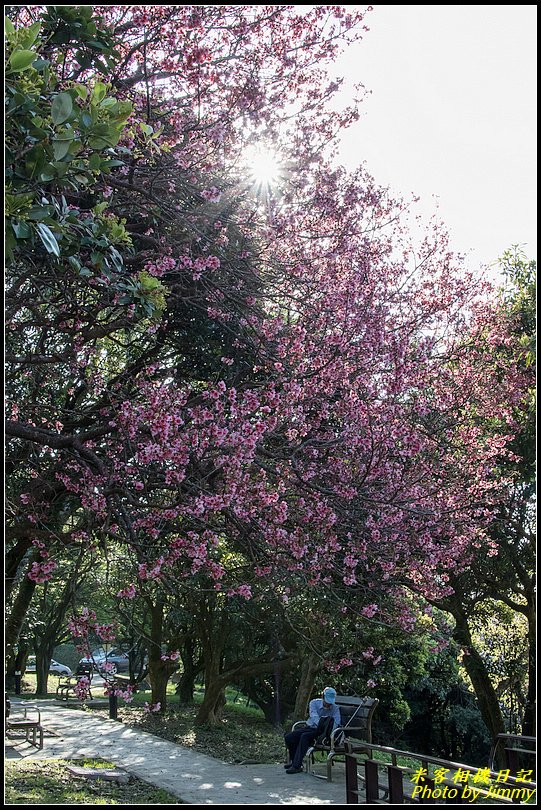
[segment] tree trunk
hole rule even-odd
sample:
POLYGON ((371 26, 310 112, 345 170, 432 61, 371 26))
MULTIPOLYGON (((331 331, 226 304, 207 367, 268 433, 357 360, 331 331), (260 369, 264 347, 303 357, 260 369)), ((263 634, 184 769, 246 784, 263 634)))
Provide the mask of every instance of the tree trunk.
POLYGON ((529 601, 530 610, 528 612, 528 641, 529 645, 528 654, 528 686, 522 726, 522 734, 526 736, 535 736, 536 730, 536 622, 535 608, 533 606, 533 596, 529 601))
POLYGON ((203 702, 200 707, 196 717, 195 723, 198 725, 218 725, 221 721, 221 717, 226 700, 225 697, 225 688, 226 684, 220 676, 220 670, 221 656, 223 649, 223 644, 218 644, 215 646, 204 645, 208 648, 205 651, 205 692, 203 702))
POLYGON ((282 728, 283 719, 287 717, 292 713, 296 691, 290 677, 284 678, 285 667, 291 667, 293 659, 289 659, 286 663, 281 659, 273 664, 272 679, 258 676, 247 676, 236 681, 241 687, 242 692, 261 709, 268 723, 278 728, 282 728))
POLYGON ((167 703, 167 686, 171 672, 169 663, 161 660, 159 654, 157 660, 149 655, 149 678, 151 686, 151 702, 155 704, 159 703, 161 712, 165 711, 167 703))
POLYGON ((24 641, 19 640, 16 654, 8 661, 6 674, 5 689, 11 691, 15 689, 15 672, 24 672, 29 652, 29 648, 24 641))
POLYGON ((161 649, 163 638, 163 625, 164 607, 163 602, 159 597, 157 603, 151 607, 151 643, 148 655, 148 660, 149 678, 151 686, 151 700, 153 704, 159 703, 161 712, 165 711, 167 703, 167 685, 172 669, 169 661, 163 661, 161 658, 161 649))
POLYGON ((226 704, 224 680, 218 677, 210 682, 205 688, 205 695, 196 717, 195 725, 207 725, 211 726, 220 724, 224 707, 226 704))
MULTIPOLYGON (((457 609, 456 603, 453 613, 456 622, 454 637, 457 642, 467 649, 463 657, 463 663, 474 688, 482 717, 491 735, 493 742, 497 740, 497 735, 506 731, 497 696, 485 666, 480 655, 474 647, 467 619, 461 610, 457 609)), ((497 763, 500 768, 506 767, 502 752, 502 759, 497 763)))
POLYGON ((37 678, 36 695, 47 695, 49 669, 56 641, 56 631, 52 637, 46 636, 42 637, 38 646, 35 651, 36 653, 36 674, 37 678))
POLYGON ((197 725, 218 725, 221 721, 221 715, 226 702, 225 695, 225 689, 227 682, 220 678, 223 653, 228 635, 228 617, 226 611, 217 609, 214 600, 205 599, 201 602, 197 622, 198 634, 201 642, 204 664, 205 695, 195 720, 197 725))
POLYGON ((313 692, 315 679, 320 667, 320 658, 314 653, 309 653, 302 661, 300 681, 297 691, 293 717, 293 721, 302 720, 306 719, 308 712, 308 705, 313 692))
POLYGON ((181 651, 181 658, 183 666, 183 670, 176 691, 181 704, 193 704, 195 685, 195 680, 202 668, 199 660, 196 664, 195 657, 196 646, 193 637, 188 637, 182 646, 181 651))
MULTIPOLYGON (((6 660, 7 675, 6 688, 12 688, 14 681, 14 674, 18 667, 16 662, 17 650, 17 644, 23 623, 25 618, 35 590, 36 582, 24 576, 20 582, 19 589, 12 608, 5 625, 5 638, 6 660)), ((31 558, 30 563, 37 561, 40 557, 36 550, 31 558)))
POLYGON ((19 567, 32 543, 31 539, 27 537, 23 537, 18 540, 12 548, 7 551, 5 561, 5 596, 6 600, 10 598, 17 581, 17 575, 19 567))

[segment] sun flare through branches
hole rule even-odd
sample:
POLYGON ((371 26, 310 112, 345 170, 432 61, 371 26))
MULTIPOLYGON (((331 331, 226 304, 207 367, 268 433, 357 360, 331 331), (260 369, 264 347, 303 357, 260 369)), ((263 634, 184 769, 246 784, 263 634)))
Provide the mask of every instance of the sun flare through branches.
POLYGON ((263 146, 252 146, 245 153, 245 159, 248 179, 252 192, 261 202, 268 203, 276 195, 285 176, 284 168, 278 155, 270 148, 263 146))

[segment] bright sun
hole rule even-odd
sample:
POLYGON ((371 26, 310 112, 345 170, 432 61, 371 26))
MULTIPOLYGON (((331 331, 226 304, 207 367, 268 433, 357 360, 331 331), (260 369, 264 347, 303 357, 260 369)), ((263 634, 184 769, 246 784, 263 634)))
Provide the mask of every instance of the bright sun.
POLYGON ((272 151, 254 147, 247 153, 246 159, 251 178, 254 184, 264 187, 272 186, 277 184, 280 178, 282 168, 277 157, 272 151))

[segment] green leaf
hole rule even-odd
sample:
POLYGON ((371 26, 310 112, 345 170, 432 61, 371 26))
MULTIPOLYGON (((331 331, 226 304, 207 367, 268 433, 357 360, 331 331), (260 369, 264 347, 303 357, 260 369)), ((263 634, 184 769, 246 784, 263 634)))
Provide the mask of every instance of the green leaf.
POLYGON ((57 177, 60 178, 64 177, 68 169, 68 164, 60 161, 54 161, 52 164, 56 171, 57 177))
POLYGON ((36 127, 32 127, 29 131, 31 137, 37 140, 45 140, 50 135, 47 131, 36 127))
POLYGON ((15 33, 15 29, 10 19, 6 16, 5 19, 5 30, 6 34, 8 37, 14 34, 15 33))
POLYGON ((46 219, 52 216, 54 212, 53 206, 49 205, 44 205, 40 206, 35 206, 31 208, 26 217, 30 220, 41 220, 46 219))
POLYGON ((94 103, 99 104, 105 97, 107 88, 104 84, 100 82, 96 82, 93 89, 91 98, 94 103))
POLYGON ((88 112, 84 111, 80 118, 80 125, 81 129, 88 129, 93 125, 93 120, 91 116, 88 112))
POLYGON ((11 72, 21 72, 29 68, 37 57, 37 55, 34 51, 28 50, 18 50, 13 52, 9 61, 11 72))
POLYGON ((23 221, 11 222, 13 231, 17 239, 26 239, 31 235, 31 231, 27 223, 23 221))
POLYGON ((54 168, 51 164, 46 164, 41 171, 39 177, 42 182, 48 182, 52 180, 56 176, 56 172, 54 168))
POLYGON ((100 42, 96 40, 89 40, 86 44, 92 48, 97 49, 101 51, 105 51, 109 50, 107 46, 100 42))
POLYGON ((54 158, 58 161, 65 157, 68 153, 71 145, 73 141, 73 134, 71 138, 53 138, 53 146, 54 158))
POLYGON ((94 171, 99 171, 100 169, 102 160, 100 155, 97 153, 93 153, 89 159, 89 168, 94 171))
POLYGON ((90 148, 100 150, 116 145, 109 140, 111 139, 106 139, 101 137, 90 137, 88 143, 90 148))
POLYGON ((73 103, 70 93, 63 92, 56 96, 52 104, 52 108, 51 112, 53 121, 55 124, 59 124, 67 120, 72 113, 73 103))
POLYGON ((115 167, 124 166, 125 162, 121 160, 118 160, 114 159, 112 160, 106 160, 101 163, 102 168, 106 168, 107 169, 115 167))
POLYGON ((38 223, 37 228, 38 234, 48 253, 51 253, 60 258, 60 249, 56 238, 49 228, 44 223, 38 223))
POLYGON ((109 109, 115 107, 117 104, 117 100, 114 96, 109 96, 102 101, 100 105, 103 109, 109 109))
POLYGON ((106 75, 109 71, 107 64, 105 63, 100 59, 94 59, 94 65, 99 71, 101 74, 106 75))
POLYGON ((40 71, 49 66, 50 66, 50 61, 46 59, 39 58, 33 63, 33 67, 37 70, 40 71))
POLYGON ((37 38, 40 31, 41 26, 41 22, 34 22, 26 31, 26 35, 22 38, 20 42, 20 46, 25 49, 29 48, 33 45, 37 38))

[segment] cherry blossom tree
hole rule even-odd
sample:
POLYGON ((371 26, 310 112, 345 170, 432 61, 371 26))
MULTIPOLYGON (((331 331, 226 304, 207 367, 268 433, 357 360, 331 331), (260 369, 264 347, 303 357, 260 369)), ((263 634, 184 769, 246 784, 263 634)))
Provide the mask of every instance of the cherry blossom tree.
MULTIPOLYGON (((230 352, 231 338, 254 333, 251 325, 240 327, 233 313, 251 308, 256 276, 249 266, 245 237, 235 221, 236 198, 246 191, 234 166, 247 137, 261 125, 276 134, 292 115, 314 114, 324 121, 323 102, 337 87, 320 85, 320 64, 332 58, 340 42, 355 38, 363 16, 336 9, 298 14, 291 9, 158 7, 147 9, 112 7, 101 8, 41 7, 9 7, 8 35, 8 248, 13 256, 8 281, 9 474, 13 487, 10 499, 10 583, 35 549, 18 615, 23 615, 34 583, 45 581, 52 573, 51 538, 61 543, 87 543, 100 525, 58 477, 67 456, 78 469, 106 474, 109 461, 95 451, 95 441, 113 431, 108 410, 121 391, 128 396, 136 370, 158 356, 163 368, 175 367, 180 379, 193 373, 193 328, 203 335, 196 365, 209 366, 208 357, 240 355, 240 368, 249 369, 238 345, 230 352), (217 275, 220 262, 210 244, 222 253, 229 242, 235 276, 217 275), (221 188, 233 189, 217 217, 216 167, 222 171, 221 188), (156 322, 165 305, 164 273, 172 305, 158 335, 156 322), (220 323, 215 316, 226 293, 229 317, 220 323), (215 279, 198 284, 204 271, 212 271, 215 279), (266 72, 270 58, 277 69, 274 76, 266 72), (229 181, 224 168, 233 169, 229 181)), ((21 622, 14 622, 13 642, 21 622)))
MULTIPOLYGON (((476 627, 484 628, 481 637, 499 633, 494 619, 495 609, 487 606, 494 600, 512 609, 528 628, 523 641, 528 650, 526 671, 516 684, 523 734, 531 735, 536 694, 535 657, 536 616, 535 595, 535 426, 535 317, 535 265, 515 249, 506 252, 501 261, 505 274, 505 283, 501 291, 501 306, 498 313, 499 328, 486 336, 486 341, 479 344, 479 351, 487 355, 498 377, 520 374, 522 399, 510 403, 514 413, 515 424, 508 452, 495 456, 494 485, 501 492, 488 529, 489 546, 483 544, 474 551, 468 567, 451 577, 452 591, 437 604, 451 613, 455 621, 454 635, 464 649, 464 664, 478 697, 484 721, 493 734, 518 731, 504 716, 498 682, 491 677, 490 661, 496 639, 484 649, 476 643, 476 627)), ((497 415, 488 413, 483 419, 479 414, 480 427, 491 442, 500 426, 497 415)))
MULTIPOLYGON (((450 594, 449 577, 466 569, 475 549, 494 550, 486 530, 499 498, 494 466, 507 451, 527 381, 519 365, 493 366, 482 347, 502 336, 495 297, 450 253, 444 227, 431 221, 422 240, 413 240, 407 218, 415 201, 395 200, 362 169, 349 174, 331 161, 336 135, 358 115, 356 102, 339 114, 327 105, 340 85, 327 72, 339 47, 364 33, 364 13, 339 7, 105 7, 96 7, 97 21, 68 7, 26 7, 12 16, 43 16, 11 36, 10 69, 39 87, 40 132, 24 136, 39 142, 46 158, 38 180, 28 181, 22 152, 12 151, 18 187, 12 214, 14 270, 10 275, 8 460, 13 479, 13 566, 26 565, 29 548, 41 550, 25 578, 40 583, 53 574, 54 559, 42 536, 66 543, 121 545, 134 574, 124 585, 127 599, 149 584, 173 592, 193 583, 204 593, 250 600, 261 581, 296 588, 348 587, 358 609, 410 628, 415 618, 404 592, 410 586, 433 600, 450 594), (262 197, 254 193, 245 154, 254 141, 273 149, 280 166, 279 184, 262 197), (481 422, 496 417, 497 427, 488 436, 481 422), (43 227, 30 225, 37 200, 43 227), (76 22, 85 34, 77 40, 70 32, 76 22), (75 188, 78 175, 97 181, 75 188), (42 210, 44 191, 54 200, 42 210), (102 40, 90 40, 93 24, 102 40)), ((13 100, 14 133, 26 132, 13 100)))

